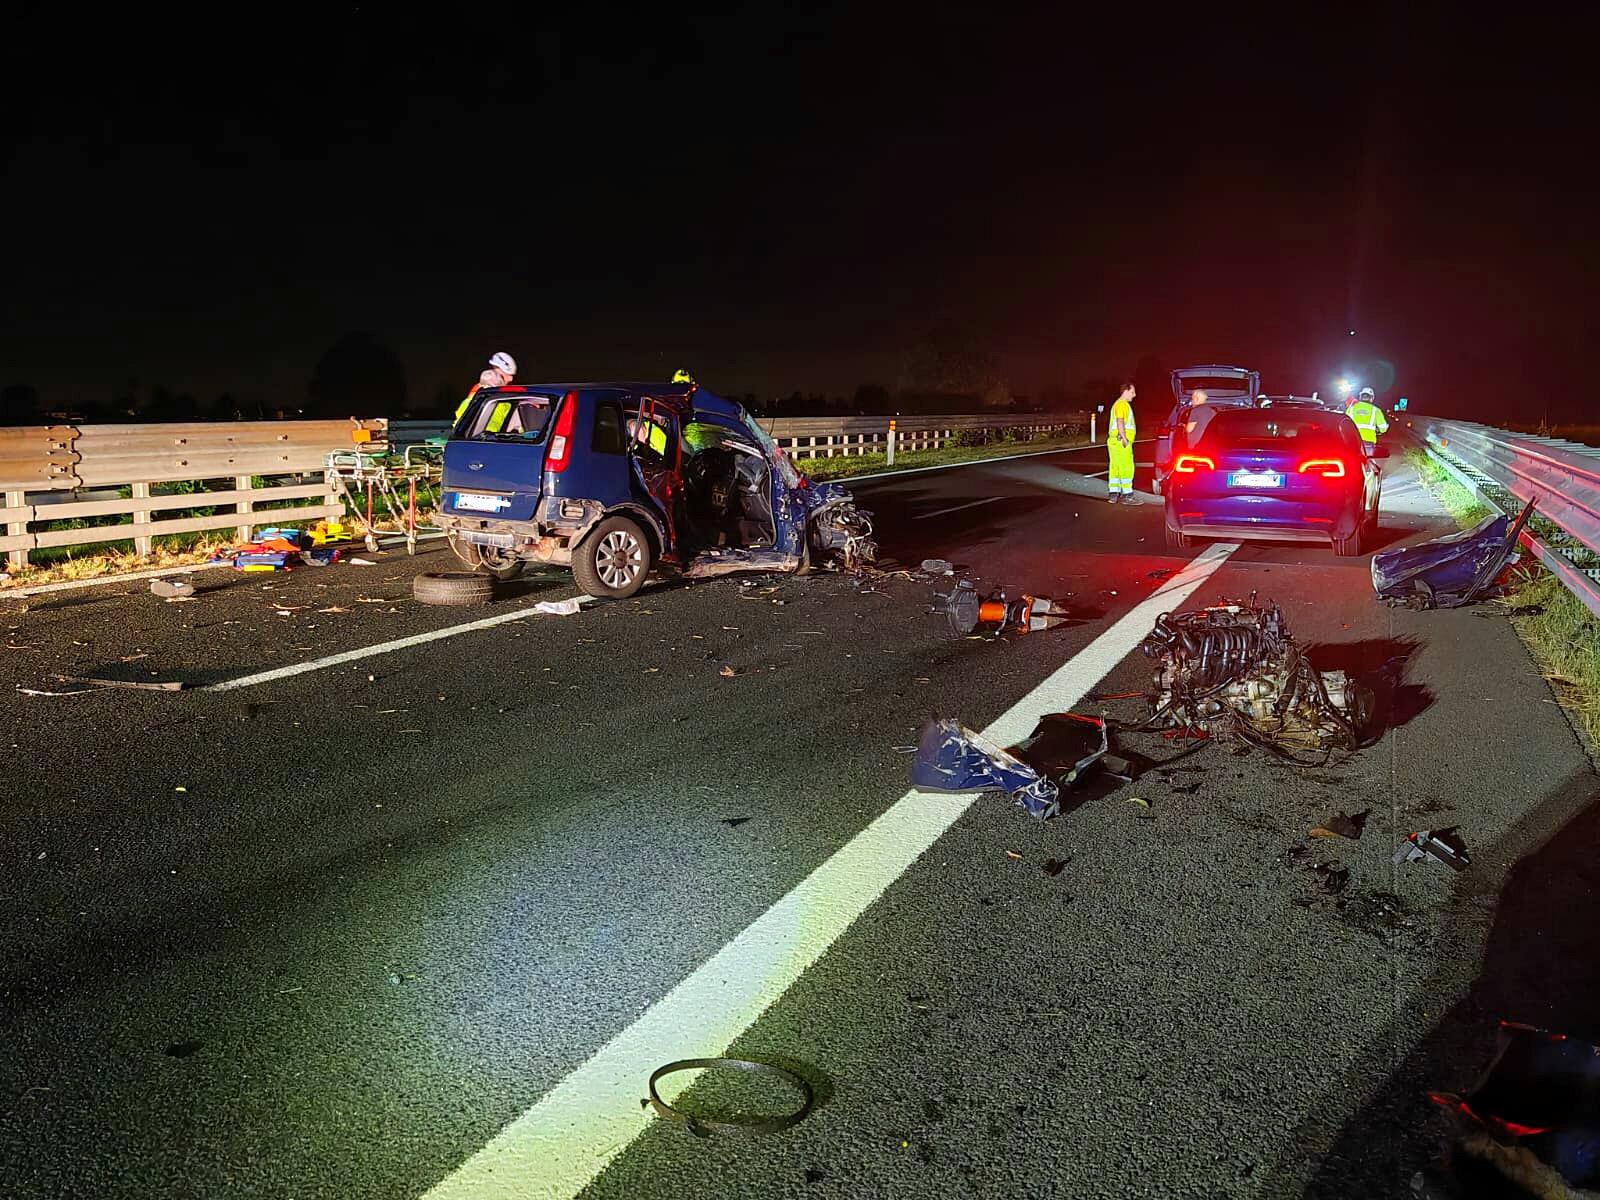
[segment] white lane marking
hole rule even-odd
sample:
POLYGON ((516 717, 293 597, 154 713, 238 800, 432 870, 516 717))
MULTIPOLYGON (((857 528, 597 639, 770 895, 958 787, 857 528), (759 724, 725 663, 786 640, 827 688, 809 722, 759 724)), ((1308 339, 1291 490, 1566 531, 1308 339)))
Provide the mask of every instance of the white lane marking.
MULTIPOLYGON (((499 1133, 490 1143, 428 1192, 423 1200, 571 1200, 650 1123, 639 1104, 650 1071, 668 1060, 718 1056, 799 978, 847 928, 965 812, 976 797, 927 793, 912 789, 752 923, 499 1133)), ((1041 713, 1070 709, 1140 643, 1160 613, 1178 607, 1220 567, 1237 545, 1216 543, 1205 550, 983 731, 989 739, 1007 746, 1028 735, 1041 713)))
MULTIPOLYGON (((875 480, 892 479, 913 474, 962 468, 986 466, 991 464, 1050 455, 1075 453, 1095 449, 1100 443, 1091 443, 1081 446, 970 460, 963 462, 892 470, 867 474, 840 477, 826 482, 837 482, 843 485, 875 480)), ((803 473, 806 459, 792 458, 792 462, 803 473)), ((1135 444, 1148 443, 1157 439, 1136 439, 1135 444)))
POLYGON ((449 638, 532 616, 540 615, 535 607, 529 607, 470 622, 365 647, 219 682, 195 690, 202 691, 222 691, 238 689, 361 660, 370 657, 449 638))
POLYGON ((912 519, 916 520, 929 519, 970 508, 994 502, 1008 497, 994 496, 973 501, 928 513, 918 515, 912 519))

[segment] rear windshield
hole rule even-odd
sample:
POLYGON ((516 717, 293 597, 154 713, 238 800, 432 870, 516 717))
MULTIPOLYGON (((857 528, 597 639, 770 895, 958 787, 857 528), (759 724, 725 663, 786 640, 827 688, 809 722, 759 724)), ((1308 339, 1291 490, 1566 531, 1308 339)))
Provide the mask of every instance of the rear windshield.
POLYGON ((1246 389, 1249 380, 1235 376, 1220 377, 1205 376, 1184 376, 1175 381, 1177 389, 1186 397, 1198 389, 1209 393, 1243 393, 1246 389))
POLYGON ((1223 409, 1215 412, 1203 432, 1203 441, 1211 446, 1275 444, 1291 440, 1299 442, 1344 440, 1346 426, 1354 433, 1354 426, 1340 415, 1305 409, 1223 409))
POLYGON ((554 396, 541 394, 497 391, 489 393, 476 401, 476 406, 467 414, 465 426, 459 436, 479 440, 537 440, 543 437, 553 405, 554 396))

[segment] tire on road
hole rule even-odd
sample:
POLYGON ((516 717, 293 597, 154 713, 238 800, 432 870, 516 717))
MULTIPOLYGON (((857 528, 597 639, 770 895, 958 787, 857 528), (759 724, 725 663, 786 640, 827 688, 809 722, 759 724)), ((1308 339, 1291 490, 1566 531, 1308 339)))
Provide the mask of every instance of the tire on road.
POLYGON ((1363 552, 1364 540, 1365 522, 1359 522, 1351 534, 1346 537, 1335 537, 1333 545, 1336 556, 1345 557, 1357 557, 1363 552))
POLYGON ((640 590, 652 565, 651 543, 640 526, 628 517, 613 516, 600 522, 574 551, 572 565, 574 580, 581 591, 594 597, 629 598, 640 590))
POLYGON ((443 606, 462 606, 484 604, 493 599, 496 583, 495 578, 489 574, 461 572, 427 572, 416 575, 413 581, 413 594, 416 601, 423 604, 443 606))

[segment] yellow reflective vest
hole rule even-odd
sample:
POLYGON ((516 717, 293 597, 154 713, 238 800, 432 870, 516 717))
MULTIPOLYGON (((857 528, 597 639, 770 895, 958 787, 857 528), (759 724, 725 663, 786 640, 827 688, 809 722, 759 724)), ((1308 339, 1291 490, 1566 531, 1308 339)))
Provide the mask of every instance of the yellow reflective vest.
POLYGON ((1375 443, 1379 435, 1387 431, 1388 423, 1381 409, 1375 404, 1365 401, 1359 401, 1347 410, 1347 414, 1356 426, 1362 440, 1368 443, 1375 443))
POLYGON ((1119 418, 1124 421, 1126 436, 1130 442, 1134 439, 1136 432, 1136 424, 1132 404, 1119 398, 1112 404, 1107 425, 1107 441, 1116 434, 1116 423, 1119 418))

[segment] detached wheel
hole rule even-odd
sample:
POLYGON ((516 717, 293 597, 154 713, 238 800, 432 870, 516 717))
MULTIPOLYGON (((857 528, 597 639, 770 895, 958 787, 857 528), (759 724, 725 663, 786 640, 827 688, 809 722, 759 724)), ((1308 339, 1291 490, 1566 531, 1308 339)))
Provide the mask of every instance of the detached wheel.
POLYGON ((575 581, 582 591, 595 597, 624 598, 633 596, 642 587, 651 565, 651 547, 641 528, 628 517, 614 516, 603 520, 577 548, 573 555, 572 569, 575 581))
POLYGON ((413 596, 419 603, 442 606, 464 606, 488 603, 493 598, 496 581, 492 576, 479 573, 455 572, 430 572, 417 575, 413 582, 413 596))

